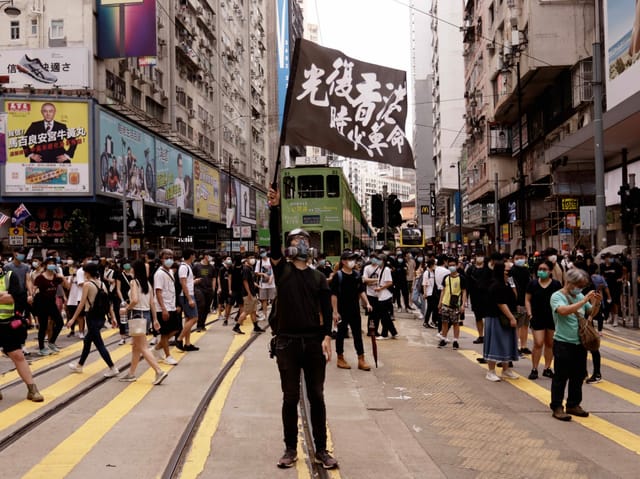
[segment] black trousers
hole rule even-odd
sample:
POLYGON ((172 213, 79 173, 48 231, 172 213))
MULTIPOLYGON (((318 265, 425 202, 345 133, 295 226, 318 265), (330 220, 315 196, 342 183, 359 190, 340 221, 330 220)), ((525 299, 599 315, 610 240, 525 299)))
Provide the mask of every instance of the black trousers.
POLYGON ((392 336, 397 336, 397 331, 393 322, 391 316, 393 309, 393 302, 391 298, 384 301, 378 301, 377 306, 377 313, 379 316, 382 324, 382 328, 381 335, 386 338, 390 332, 392 336))
POLYGON ((198 310, 198 314, 197 327, 201 328, 205 326, 206 320, 210 311, 211 305, 215 295, 214 296, 213 290, 204 290, 199 288, 195 288, 194 293, 195 298, 198 310))
POLYGON ((322 350, 322 337, 308 338, 277 336, 276 341, 276 355, 283 395, 282 416, 285 447, 289 449, 296 449, 298 438, 298 404, 300 396, 300 373, 304 370, 304 377, 310 410, 312 429, 316 451, 326 450, 327 435, 326 430, 326 411, 324 399, 324 387, 326 364, 326 360, 322 350))
POLYGON ((344 350, 344 340, 347 335, 349 326, 351 328, 355 350, 358 355, 364 354, 364 350, 362 334, 362 324, 359 312, 341 315, 341 320, 337 327, 336 346, 335 344, 337 354, 343 354, 344 350))
POLYGON ((92 342, 95 345, 100 355, 110 369, 114 366, 114 364, 109 353, 104 344, 103 339, 101 336, 101 329, 104 324, 104 318, 89 312, 86 315, 86 324, 87 332, 83 340, 83 347, 79 363, 82 367, 86 361, 90 351, 92 342))
POLYGON ((574 407, 580 405, 582 401, 582 385, 587 373, 586 363, 587 357, 587 350, 580 344, 575 344, 554 340, 553 346, 554 360, 554 375, 552 379, 551 390, 551 401, 550 405, 551 409, 562 407, 565 389, 568 382, 568 391, 566 403, 566 407, 574 407))

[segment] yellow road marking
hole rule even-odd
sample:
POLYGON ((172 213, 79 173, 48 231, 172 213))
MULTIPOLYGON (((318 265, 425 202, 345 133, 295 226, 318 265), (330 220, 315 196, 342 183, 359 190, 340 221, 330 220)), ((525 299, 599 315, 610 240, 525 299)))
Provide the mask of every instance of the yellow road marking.
MULTIPOLYGON (((607 438, 621 446, 640 455, 640 436, 635 434, 598 417, 591 413, 588 418, 573 417, 574 421, 591 430, 607 438)), ((543 403, 547 408, 550 401, 550 392, 543 387, 521 377, 517 380, 507 380, 505 381, 543 403)), ((458 352, 473 363, 484 369, 482 365, 478 364, 476 360, 478 354, 470 350, 459 350, 458 352)))
MULTIPOLYGON (((50 404, 50 403, 66 394, 76 387, 92 378, 92 376, 105 370, 106 365, 98 355, 95 361, 85 365, 83 374, 68 373, 69 375, 47 388, 40 392, 45 397, 45 402, 35 403, 26 399, 5 410, 0 413, 0 424, 3 430, 9 427, 29 415, 50 404)), ((110 353, 112 359, 114 363, 126 356, 131 354, 131 346, 125 345, 110 353)))
MULTIPOLYGON (((30 364, 31 370, 34 373, 61 360, 77 354, 80 352, 83 346, 83 340, 61 349, 60 353, 43 357, 30 364)), ((0 388, 20 377, 15 369, 3 375, 0 381, 0 388)), ((103 332, 103 340, 105 340, 118 332, 118 329, 113 329, 103 332)), ((95 354, 98 354, 96 350, 95 354)))
MULTIPOLYGON (((38 478, 45 477, 49 479, 62 478, 66 477, 69 473, 118 422, 138 404, 153 387, 151 379, 154 371, 150 369, 139 377, 146 380, 131 383, 118 394, 105 406, 98 411, 66 439, 59 444, 26 474, 23 478, 38 478)), ((117 349, 123 352, 122 356, 131 354, 131 345, 124 345, 117 349)), ((195 336, 193 342, 196 343, 203 335, 195 336)), ((179 362, 187 355, 183 355, 178 361, 179 362)))
POLYGON ((640 406, 640 394, 636 392, 613 383, 606 381, 590 385, 605 392, 618 397, 636 406, 640 406))
POLYGON ((191 447, 179 476, 184 479, 197 478, 204 470, 206 462, 211 452, 211 441, 218 428, 223 408, 225 404, 232 386, 239 372, 244 361, 244 356, 240 356, 236 362, 231 368, 220 385, 220 387, 210 402, 205 415, 192 442, 191 447))
POLYGON ((601 363, 613 369, 615 369, 629 375, 640 378, 640 370, 636 367, 626 365, 621 363, 617 361, 611 360, 603 357, 601 359, 601 363))

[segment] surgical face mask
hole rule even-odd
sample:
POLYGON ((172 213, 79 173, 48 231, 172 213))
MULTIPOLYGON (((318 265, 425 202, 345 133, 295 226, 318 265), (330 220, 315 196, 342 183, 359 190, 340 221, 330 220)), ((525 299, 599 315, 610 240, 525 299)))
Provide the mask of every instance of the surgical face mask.
POLYGON ((39 262, 35 261, 32 262, 32 266, 35 270, 36 269, 39 267, 39 262))
POLYGON ((213 261, 213 257, 209 255, 207 256, 206 257, 209 262, 211 262, 213 261))
POLYGON ((398 256, 402 254, 402 252, 400 251, 396 251, 396 255, 398 256))
POLYGON ((67 260, 67 265, 73 265, 74 263, 74 261, 72 260, 67 260))
POLYGON ((451 273, 453 273, 457 271, 457 267, 455 266, 449 266, 448 268, 451 273))
POLYGON ((553 263, 556 263, 557 259, 557 256, 555 255, 551 255, 547 258, 553 263))
POLYGON ((261 253, 260 256, 261 258, 265 258, 267 257, 267 253, 265 252, 261 253))
POLYGON ((249 261, 249 264, 253 266, 254 264, 255 266, 256 260, 255 258, 251 258, 249 261))
POLYGON ((53 272, 57 271, 57 269, 56 265, 51 264, 47 265, 47 267, 48 272, 49 271, 53 271, 53 272))
POLYGON ((577 295, 582 293, 582 289, 580 288, 574 288, 571 290, 571 294, 574 296, 578 296, 577 295))
POLYGON ((174 264, 174 260, 172 258, 168 258, 163 261, 163 266, 164 264, 165 268, 169 268, 174 264))
POLYGON ((224 263, 224 265, 229 266, 233 265, 232 264, 232 261, 230 260, 225 260, 224 263))
POLYGON ((21 262, 24 261, 25 257, 25 255, 23 254, 17 254, 16 257, 17 260, 21 262))
POLYGON ((538 270, 537 273, 538 278, 543 279, 547 279, 549 276, 549 272, 544 270, 538 270))
POLYGON ((322 259, 318 261, 318 265, 320 266, 324 266, 326 262, 324 259, 322 259))
POLYGON ((404 260, 402 258, 398 258, 398 260, 397 260, 399 264, 402 264, 404 260))
POLYGON ((418 263, 422 263, 423 261, 423 257, 418 257, 417 260, 418 263))
POLYGON ((478 264, 482 264, 484 261, 484 257, 480 256, 476 257, 476 263, 478 264))
POLYGON ((127 263, 128 264, 123 265, 123 269, 127 271, 129 271, 131 269, 131 265, 127 263))
POLYGON ((520 266, 521 267, 525 266, 525 260, 523 259, 518 259, 514 262, 516 266, 520 266))
POLYGON ((346 264, 348 268, 349 268, 353 269, 355 266, 355 261, 353 260, 348 260, 346 264))

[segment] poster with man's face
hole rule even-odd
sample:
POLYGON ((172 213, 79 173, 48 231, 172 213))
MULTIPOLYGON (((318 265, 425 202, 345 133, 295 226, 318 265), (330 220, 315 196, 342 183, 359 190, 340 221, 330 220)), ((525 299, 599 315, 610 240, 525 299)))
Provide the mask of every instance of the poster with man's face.
POLYGON ((193 211, 194 188, 193 175, 193 158, 184 152, 175 148, 170 144, 160 140, 156 140, 156 159, 157 177, 156 202, 162 204, 176 208, 180 208, 183 211, 193 211))
POLYGON ((22 195, 26 193, 50 194, 64 196, 89 195, 93 190, 89 172, 89 105, 85 102, 12 100, 6 100, 3 105, 7 114, 6 137, 6 151, 7 157, 4 180, 4 195, 22 195))
POLYGON ((511 140, 509 134, 509 129, 498 125, 491 125, 489 129, 490 138, 489 139, 489 154, 503 154, 511 152, 511 140))

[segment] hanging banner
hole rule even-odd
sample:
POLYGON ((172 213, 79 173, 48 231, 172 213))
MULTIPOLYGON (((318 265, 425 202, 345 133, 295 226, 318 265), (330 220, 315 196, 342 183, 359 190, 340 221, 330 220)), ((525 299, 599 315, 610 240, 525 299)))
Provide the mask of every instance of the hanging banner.
POLYGON ((189 155, 182 151, 177 149, 170 144, 158 139, 156 141, 156 163, 157 173, 156 180, 157 184, 156 193, 156 202, 162 204, 190 212, 193 210, 193 158, 189 155))
POLYGON ((194 175, 194 217, 216 222, 220 222, 221 215, 220 212, 220 176, 219 171, 203 162, 195 160, 193 165, 194 175))

